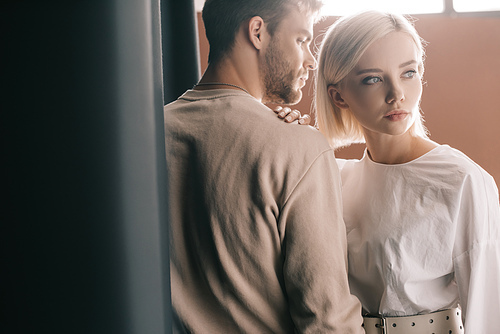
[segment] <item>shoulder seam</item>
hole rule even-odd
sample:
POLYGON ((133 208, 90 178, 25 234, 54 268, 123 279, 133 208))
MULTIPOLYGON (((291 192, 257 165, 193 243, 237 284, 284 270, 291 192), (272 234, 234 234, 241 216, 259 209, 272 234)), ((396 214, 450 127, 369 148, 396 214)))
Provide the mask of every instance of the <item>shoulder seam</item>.
POLYGON ((284 206, 286 206, 287 203, 290 197, 294 192, 297 187, 308 173, 316 162, 321 157, 328 152, 332 152, 333 154, 333 150, 334 149, 330 148, 321 152, 313 159, 308 167, 303 174, 298 180, 296 184, 295 184, 290 192, 286 197, 282 207, 279 209, 282 210, 284 206))
POLYGON ((465 255, 470 253, 473 250, 479 247, 490 244, 494 244, 498 243, 498 240, 492 239, 494 240, 487 240, 474 242, 470 247, 470 248, 466 250, 460 254, 452 258, 452 259, 454 262, 458 260, 461 257, 465 255))

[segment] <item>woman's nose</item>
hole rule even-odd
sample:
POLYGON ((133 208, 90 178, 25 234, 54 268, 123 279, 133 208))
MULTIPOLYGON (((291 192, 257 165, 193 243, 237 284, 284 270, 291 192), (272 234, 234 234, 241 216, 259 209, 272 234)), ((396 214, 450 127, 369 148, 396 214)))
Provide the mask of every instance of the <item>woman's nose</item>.
POLYGON ((386 98, 386 102, 390 104, 402 101, 405 99, 404 92, 401 86, 396 82, 392 82, 389 88, 389 90, 386 98))

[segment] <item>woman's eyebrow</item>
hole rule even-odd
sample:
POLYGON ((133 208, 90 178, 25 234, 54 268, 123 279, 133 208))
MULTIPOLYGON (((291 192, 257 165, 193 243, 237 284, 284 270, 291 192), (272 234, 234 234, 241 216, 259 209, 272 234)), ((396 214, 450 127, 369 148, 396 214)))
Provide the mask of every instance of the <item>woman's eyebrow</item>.
MULTIPOLYGON (((378 73, 383 72, 382 69, 376 68, 368 68, 366 69, 362 69, 357 72, 356 71, 356 75, 359 75, 367 73, 378 73)), ((405 67, 409 65, 416 64, 417 62, 417 61, 412 59, 412 60, 407 61, 399 65, 399 68, 401 68, 405 67)))
POLYGON ((416 64, 417 62, 418 61, 411 59, 413 60, 410 60, 406 62, 403 63, 399 66, 400 68, 405 67, 409 65, 416 64))
POLYGON ((361 75, 361 74, 377 72, 382 72, 382 70, 377 68, 366 68, 368 69, 363 69, 358 71, 357 73, 356 71, 356 75, 361 75))

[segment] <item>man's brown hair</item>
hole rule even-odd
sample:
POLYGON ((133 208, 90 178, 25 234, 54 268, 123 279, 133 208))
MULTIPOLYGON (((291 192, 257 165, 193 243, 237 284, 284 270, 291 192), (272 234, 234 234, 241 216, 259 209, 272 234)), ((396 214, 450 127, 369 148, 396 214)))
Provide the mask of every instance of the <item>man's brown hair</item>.
POLYGON ((282 20, 290 11, 294 6, 305 13, 309 13, 314 16, 317 16, 323 4, 321 0, 207 0, 204 5, 202 14, 207 38, 210 44, 209 63, 215 63, 221 60, 233 47, 236 34, 242 23, 251 18, 257 16, 261 17, 267 25, 268 32, 273 35, 282 20))

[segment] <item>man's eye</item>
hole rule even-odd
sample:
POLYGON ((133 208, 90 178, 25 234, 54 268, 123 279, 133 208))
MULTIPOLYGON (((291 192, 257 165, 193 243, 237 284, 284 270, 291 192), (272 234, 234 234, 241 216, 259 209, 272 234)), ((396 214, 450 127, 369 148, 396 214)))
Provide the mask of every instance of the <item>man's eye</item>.
POLYGON ((362 80, 364 81, 361 81, 365 84, 369 84, 368 85, 377 83, 381 81, 381 78, 377 77, 368 77, 362 80))

